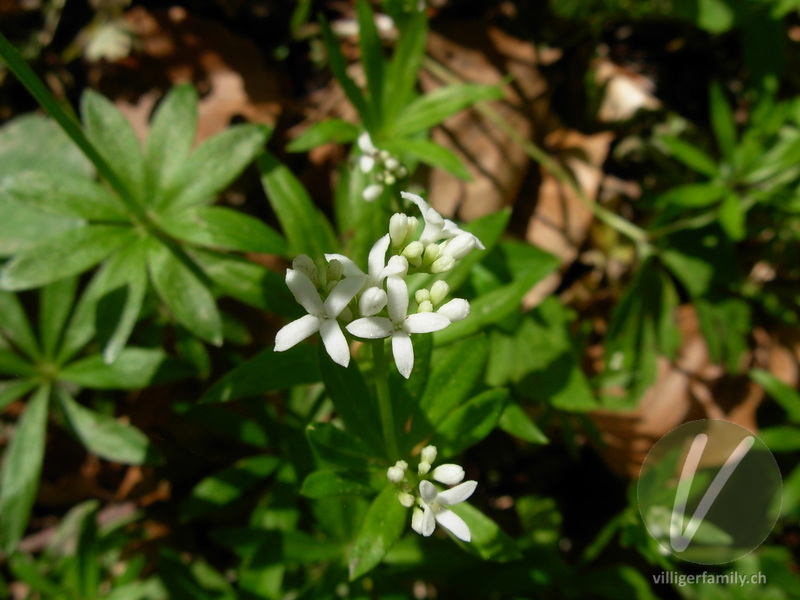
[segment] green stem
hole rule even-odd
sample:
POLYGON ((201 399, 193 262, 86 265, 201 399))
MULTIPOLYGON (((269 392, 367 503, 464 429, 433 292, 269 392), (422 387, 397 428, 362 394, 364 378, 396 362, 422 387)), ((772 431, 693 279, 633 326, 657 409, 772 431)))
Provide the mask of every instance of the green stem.
POLYGON ((10 70, 28 90, 35 99, 53 118, 84 154, 94 165, 102 177, 112 186, 131 213, 137 217, 145 217, 141 207, 131 198, 125 185, 117 176, 105 160, 86 136, 78 122, 67 113, 48 89, 2 33, 0 33, 0 56, 10 70))
MULTIPOLYGON (((486 104, 482 103, 472 107, 483 115, 521 147, 530 158, 552 174, 557 179, 571 189, 577 198, 596 218, 621 234, 629 238, 638 246, 646 246, 648 242, 648 235, 646 231, 589 198, 571 174, 544 150, 534 143, 524 137, 495 110, 486 104)), ((443 65, 426 56, 424 64, 434 75, 447 83, 453 84, 464 83, 443 65)))
POLYGON ((372 343, 375 381, 379 407, 382 428, 386 444, 387 454, 390 461, 397 459, 399 455, 395 435, 393 411, 388 383, 388 378, 384 345, 384 340, 377 340, 372 343))

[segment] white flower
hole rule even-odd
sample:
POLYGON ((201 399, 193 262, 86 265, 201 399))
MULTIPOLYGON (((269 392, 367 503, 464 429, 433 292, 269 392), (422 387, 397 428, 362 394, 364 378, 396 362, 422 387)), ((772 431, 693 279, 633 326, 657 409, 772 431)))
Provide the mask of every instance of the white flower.
POLYGON ((389 317, 366 317, 355 320, 347 326, 348 331, 355 336, 366 339, 392 338, 392 350, 397 368, 403 377, 409 378, 414 362, 413 346, 410 337, 411 333, 428 333, 441 330, 451 323, 446 316, 431 312, 407 315, 409 300, 407 283, 398 276, 388 276, 386 283, 388 302, 387 308, 389 317))
POLYGON ((447 529, 462 541, 469 542, 471 538, 471 533, 466 523, 448 507, 464 501, 472 495, 477 486, 477 481, 468 481, 460 484, 443 492, 438 492, 434 485, 428 481, 421 481, 419 486, 420 494, 420 508, 416 508, 412 516, 412 529, 423 536, 428 537, 433 533, 436 523, 447 529))
POLYGON ((349 258, 340 254, 326 254, 325 257, 327 261, 337 260, 342 263, 344 276, 366 276, 364 288, 380 287, 385 277, 393 275, 404 276, 408 268, 408 262, 402 257, 391 257, 387 266, 386 255, 390 242, 389 234, 385 234, 373 245, 368 256, 368 271, 365 275, 358 266, 349 258))
POLYGON ((279 352, 287 350, 316 332, 320 332, 325 348, 333 361, 345 367, 349 364, 350 356, 348 344, 337 318, 363 286, 365 278, 364 274, 347 276, 339 282, 323 302, 316 288, 308 276, 299 270, 287 269, 286 282, 298 303, 302 305, 308 314, 286 325, 276 334, 274 350, 279 352))
POLYGON ((375 162, 375 155, 378 151, 374 145, 368 132, 364 132, 358 137, 357 144, 363 154, 359 159, 359 167, 364 174, 369 173, 374 168, 375 162))
POLYGON ((486 249, 478 238, 472 234, 461 230, 453 221, 443 218, 436 210, 432 208, 418 195, 406 192, 400 192, 403 198, 416 204, 422 214, 425 224, 420 240, 424 244, 436 243, 442 240, 450 240, 459 236, 466 236, 453 248, 453 252, 448 254, 454 258, 462 258, 464 246, 469 246, 480 249, 486 249))

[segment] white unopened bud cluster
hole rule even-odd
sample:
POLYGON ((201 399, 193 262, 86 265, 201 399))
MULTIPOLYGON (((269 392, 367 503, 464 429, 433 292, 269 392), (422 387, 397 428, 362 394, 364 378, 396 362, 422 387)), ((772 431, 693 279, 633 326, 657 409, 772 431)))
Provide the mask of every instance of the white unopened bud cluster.
POLYGON ((407 169, 400 163, 398 159, 385 150, 381 150, 375 147, 369 134, 365 132, 358 137, 357 144, 362 153, 359 159, 359 168, 364 174, 373 173, 375 182, 365 188, 362 195, 365 201, 372 202, 382 194, 385 187, 393 185, 399 180, 407 176, 407 169))

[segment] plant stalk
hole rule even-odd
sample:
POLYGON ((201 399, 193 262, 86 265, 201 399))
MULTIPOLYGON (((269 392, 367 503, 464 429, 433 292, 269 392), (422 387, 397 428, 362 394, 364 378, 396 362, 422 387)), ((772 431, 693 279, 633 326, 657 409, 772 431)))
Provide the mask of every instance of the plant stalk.
POLYGON ((398 459, 399 455, 395 434, 393 411, 389 387, 384 344, 384 340, 380 339, 372 342, 374 369, 374 374, 382 428, 388 457, 390 461, 398 459))

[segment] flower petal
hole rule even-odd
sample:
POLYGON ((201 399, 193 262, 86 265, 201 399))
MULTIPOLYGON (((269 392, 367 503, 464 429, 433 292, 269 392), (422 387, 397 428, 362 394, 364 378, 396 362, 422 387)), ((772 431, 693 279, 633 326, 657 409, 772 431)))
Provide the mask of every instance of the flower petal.
POLYGON ((401 197, 405 199, 414 203, 419 209, 423 216, 424 216, 429 207, 422 197, 416 194, 411 193, 407 192, 401 192, 401 197))
POLYGON ((477 486, 477 481, 467 481, 438 494, 436 498, 437 502, 443 505, 453 505, 464 501, 472 495, 477 486))
POLYGON ((422 535, 426 537, 430 536, 433 532, 435 528, 435 519, 433 511, 427 506, 423 507, 422 535))
POLYGON ((444 304, 435 312, 446 317, 452 322, 463 320, 470 314, 470 306, 467 300, 460 298, 455 298, 444 304))
POLYGON ((465 471, 461 466, 454 464, 444 464, 435 468, 432 475, 435 480, 448 485, 452 485, 459 484, 463 479, 465 475, 465 471))
POLYGON ((408 267, 409 265, 408 260, 405 256, 395 255, 390 258, 386 267, 380 272, 379 279, 381 281, 387 277, 405 277, 408 271, 408 267))
POLYGON ((457 515, 449 509, 446 509, 435 513, 435 520, 443 527, 448 530, 459 539, 465 542, 471 542, 471 533, 469 528, 462 518, 457 515))
POLYGON ((368 173, 374 168, 375 164, 375 159, 371 156, 367 155, 363 155, 359 157, 359 167, 362 173, 368 173))
POLYGON ((424 502, 429 504, 435 502, 438 492, 435 486, 431 482, 426 480, 422 480, 419 485, 420 495, 423 501, 424 502))
POLYGON ((278 331, 275 340, 275 344, 274 351, 281 352, 287 350, 316 332, 320 329, 320 319, 312 315, 306 315, 288 324, 278 331))
POLYGON ((349 277, 359 275, 365 275, 353 260, 343 255, 339 254, 325 254, 325 258, 329 263, 333 260, 337 260, 343 265, 343 273, 345 277, 349 277))
POLYGON ((414 365, 414 356, 413 345, 409 336, 405 331, 395 331, 392 336, 392 350, 396 366, 401 375, 408 380, 414 365))
POLYGON ((355 320, 346 326, 347 330, 353 335, 360 338, 369 339, 377 339, 389 337, 395 329, 393 325, 386 317, 366 317, 355 320))
POLYGON ((332 319, 335 319, 344 309, 361 289, 366 281, 366 276, 362 275, 354 275, 356 276, 346 277, 339 281, 326 299, 324 303, 325 314, 332 319))
POLYGON ((407 313, 409 300, 408 293, 408 288, 405 280, 398 277, 388 277, 386 285, 388 300, 388 311, 390 320, 396 324, 401 324, 405 321, 407 313))
POLYGON ((377 150, 373 142, 369 133, 365 131, 360 134, 357 139, 357 145, 361 151, 368 154, 376 151, 377 150))
POLYGON ((373 316, 382 310, 386 306, 387 300, 387 296, 385 291, 378 287, 370 287, 364 291, 359 300, 359 309, 362 316, 367 317, 373 316))
POLYGON ((423 536, 423 529, 424 513, 421 508, 414 508, 412 515, 411 526, 414 531, 423 536))
POLYGON ((386 261, 386 253, 390 243, 390 237, 388 233, 375 242, 369 253, 368 260, 368 272, 369 276, 375 283, 384 268, 386 261))
POLYGON ((424 312, 411 315, 405 321, 403 327, 404 331, 411 333, 428 333, 441 330, 447 327, 452 322, 445 316, 437 313, 429 312, 424 312))
POLYGON ((296 300, 309 314, 319 316, 324 314, 324 307, 318 292, 309 278, 303 272, 291 269, 287 269, 286 276, 286 283, 293 294, 296 300))
POLYGON ((345 368, 349 365, 350 357, 349 346, 338 322, 333 319, 325 319, 321 321, 320 331, 325 348, 332 360, 345 368))
POLYGON ((383 193, 384 187, 382 184, 371 184, 364 189, 362 193, 363 199, 367 202, 372 202, 378 198, 383 193))

